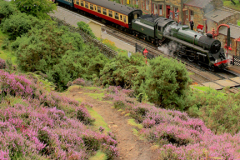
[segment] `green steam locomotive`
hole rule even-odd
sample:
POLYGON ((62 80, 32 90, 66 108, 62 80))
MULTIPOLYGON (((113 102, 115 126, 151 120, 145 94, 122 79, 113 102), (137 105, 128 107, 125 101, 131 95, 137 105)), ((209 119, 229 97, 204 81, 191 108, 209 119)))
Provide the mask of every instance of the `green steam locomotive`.
POLYGON ((196 61, 200 64, 203 64, 208 66, 210 70, 214 70, 218 68, 222 69, 227 66, 229 60, 225 56, 223 48, 221 48, 221 42, 213 38, 211 34, 203 35, 190 29, 187 25, 182 25, 178 24, 174 21, 166 18, 160 17, 155 17, 151 15, 144 15, 132 21, 132 31, 134 35, 156 44, 156 45, 161 46, 164 41, 172 41, 168 45, 169 51, 178 56, 182 56, 186 57, 190 61, 196 61))

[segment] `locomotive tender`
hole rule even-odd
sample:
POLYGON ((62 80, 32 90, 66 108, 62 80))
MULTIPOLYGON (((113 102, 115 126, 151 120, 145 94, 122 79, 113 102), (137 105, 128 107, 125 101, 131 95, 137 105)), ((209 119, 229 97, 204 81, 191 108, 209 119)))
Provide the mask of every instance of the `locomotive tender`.
POLYGON ((181 56, 186 56, 189 61, 196 61, 200 64, 206 65, 212 70, 219 68, 224 69, 227 65, 229 60, 225 56, 224 51, 219 40, 213 39, 211 34, 203 35, 197 32, 190 30, 187 25, 179 25, 173 20, 161 17, 157 17, 150 15, 143 15, 141 10, 136 9, 107 0, 52 0, 52 1, 65 4, 75 9, 79 10, 84 11, 91 14, 101 18, 104 22, 109 23, 121 29, 124 29, 136 36, 140 37, 157 45, 158 46, 162 44, 165 40, 174 42, 174 47, 170 47, 176 55, 181 56))

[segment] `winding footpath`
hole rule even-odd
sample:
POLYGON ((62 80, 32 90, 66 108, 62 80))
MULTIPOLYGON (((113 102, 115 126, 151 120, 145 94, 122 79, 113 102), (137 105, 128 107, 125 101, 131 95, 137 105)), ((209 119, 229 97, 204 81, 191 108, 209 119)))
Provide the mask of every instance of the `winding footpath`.
POLYGON ((129 117, 127 117, 112 107, 113 105, 106 101, 101 101, 92 97, 88 95, 88 93, 92 93, 101 92, 97 90, 89 90, 85 88, 74 88, 69 91, 69 92, 68 96, 77 99, 81 99, 83 104, 83 102, 88 103, 93 105, 93 109, 100 115, 102 116, 104 120, 108 125, 114 135, 116 136, 118 144, 117 147, 119 152, 119 156, 114 159, 117 160, 157 160, 157 151, 154 149, 153 144, 143 140, 140 140, 139 137, 135 136, 132 131, 133 127, 133 126, 129 125, 128 122, 129 117))

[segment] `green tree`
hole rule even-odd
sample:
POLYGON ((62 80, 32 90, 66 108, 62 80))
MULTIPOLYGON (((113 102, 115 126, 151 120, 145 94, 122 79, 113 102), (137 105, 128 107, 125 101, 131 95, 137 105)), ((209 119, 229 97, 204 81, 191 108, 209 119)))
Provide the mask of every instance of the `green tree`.
POLYGON ((176 61, 176 60, 164 58, 160 56, 149 61, 150 66, 146 67, 140 68, 139 74, 137 75, 136 80, 134 84, 134 89, 137 95, 142 93, 142 94, 146 93, 150 102, 152 102, 159 106, 162 106, 166 108, 173 108, 178 107, 178 109, 183 110, 185 106, 184 103, 190 80, 186 69, 184 65, 176 61))
POLYGON ((57 86, 61 87, 61 90, 66 88, 68 82, 78 78, 80 77, 86 79, 92 80, 93 76, 94 75, 95 75, 99 76, 100 70, 102 70, 105 64, 109 61, 107 57, 101 53, 100 53, 99 49, 91 45, 90 46, 86 46, 82 51, 78 52, 72 51, 68 51, 61 59, 59 64, 55 65, 51 71, 47 72, 47 74, 51 81, 56 82, 57 86))
POLYGON ((72 33, 62 28, 56 28, 58 27, 50 22, 45 24, 45 25, 42 29, 34 28, 25 35, 17 39, 13 46, 15 45, 16 51, 17 61, 20 68, 25 71, 41 71, 44 73, 49 70, 51 70, 54 65, 58 64, 63 55, 69 50, 73 50, 78 51, 82 49, 82 45, 83 41, 80 35, 76 33, 72 33))
POLYGON ((40 19, 45 19, 50 18, 48 14, 49 13, 50 13, 57 9, 56 4, 55 5, 52 1, 46 0, 16 0, 14 1, 17 6, 17 7, 20 11, 30 15, 32 15, 39 18, 40 19))
POLYGON ((138 67, 143 66, 145 65, 144 60, 142 55, 138 53, 135 53, 137 54, 133 54, 129 59, 127 56, 119 54, 119 55, 114 58, 107 64, 105 66, 101 72, 100 70, 100 80, 103 85, 111 85, 120 86, 126 88, 131 88, 135 79, 135 78, 138 73, 139 72, 138 67))
POLYGON ((9 18, 3 20, 1 27, 3 32, 8 34, 10 39, 14 40, 18 37, 28 32, 31 28, 31 27, 35 26, 35 25, 40 23, 38 19, 32 16, 28 15, 27 15, 24 13, 17 13, 19 14, 10 15, 9 18))
POLYGON ((2 18, 6 17, 6 18, 15 13, 18 13, 19 12, 14 4, 11 3, 3 0, 0 0, 0 18, 2 18))

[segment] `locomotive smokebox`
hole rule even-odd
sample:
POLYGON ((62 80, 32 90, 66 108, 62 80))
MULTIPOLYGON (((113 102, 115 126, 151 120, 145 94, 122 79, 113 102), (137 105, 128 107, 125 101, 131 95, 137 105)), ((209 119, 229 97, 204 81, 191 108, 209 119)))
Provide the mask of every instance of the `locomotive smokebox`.
POLYGON ((199 40, 199 46, 204 47, 202 48, 208 50, 213 54, 219 52, 219 51, 221 47, 221 42, 218 40, 212 38, 212 34, 207 34, 207 36, 201 36, 199 40))

